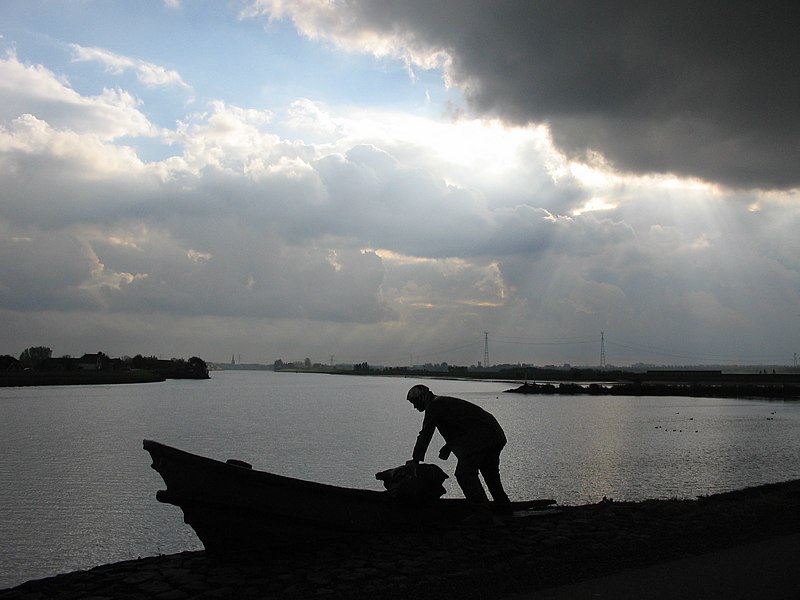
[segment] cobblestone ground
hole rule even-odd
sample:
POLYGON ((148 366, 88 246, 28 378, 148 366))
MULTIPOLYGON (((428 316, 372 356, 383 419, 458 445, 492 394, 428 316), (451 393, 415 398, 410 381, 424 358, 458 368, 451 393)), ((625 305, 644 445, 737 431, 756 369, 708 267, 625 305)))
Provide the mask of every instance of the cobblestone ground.
POLYGON ((617 571, 800 531, 800 480, 690 500, 661 500, 632 503, 608 501, 585 506, 561 507, 556 514, 509 519, 493 527, 433 529, 403 535, 355 538, 313 547, 299 547, 268 556, 242 556, 219 561, 200 551, 129 561, 26 583, 0 593, 0 600, 69 599, 146 599, 169 600, 246 598, 395 599, 406 598, 467 599, 503 596, 571 582, 617 571))

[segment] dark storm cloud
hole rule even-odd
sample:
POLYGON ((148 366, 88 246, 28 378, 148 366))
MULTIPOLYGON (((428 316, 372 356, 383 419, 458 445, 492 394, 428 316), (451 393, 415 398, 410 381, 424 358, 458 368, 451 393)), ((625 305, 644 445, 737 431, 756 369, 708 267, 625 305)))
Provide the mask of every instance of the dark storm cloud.
POLYGON ((643 173, 657 172, 693 176, 742 188, 790 188, 800 184, 800 111, 800 38, 797 34, 800 6, 795 2, 732 2, 726 1, 682 2, 502 1, 398 2, 388 0, 350 3, 364 27, 401 36, 411 48, 443 49, 453 58, 449 76, 465 90, 471 106, 483 114, 493 114, 513 123, 548 122, 556 144, 569 155, 581 157, 593 150, 601 152, 619 169, 643 173))

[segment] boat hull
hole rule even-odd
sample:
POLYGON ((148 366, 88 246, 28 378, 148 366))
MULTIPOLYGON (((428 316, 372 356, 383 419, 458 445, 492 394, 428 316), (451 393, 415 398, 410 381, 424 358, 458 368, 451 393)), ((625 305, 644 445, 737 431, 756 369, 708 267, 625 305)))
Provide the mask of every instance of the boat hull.
MULTIPOLYGON (((470 514, 470 508, 464 499, 439 499, 420 504, 408 503, 390 496, 387 492, 347 488, 297 479, 251 469, 236 461, 224 462, 196 455, 146 439, 143 445, 153 459, 152 467, 163 477, 167 489, 156 492, 159 501, 175 505, 182 509, 185 522, 193 528, 209 553, 232 553, 271 549, 327 539, 341 539, 354 535, 409 530, 434 524, 445 526, 459 522, 470 514)), ((555 504, 551 499, 515 503, 515 509, 530 509, 555 504)))

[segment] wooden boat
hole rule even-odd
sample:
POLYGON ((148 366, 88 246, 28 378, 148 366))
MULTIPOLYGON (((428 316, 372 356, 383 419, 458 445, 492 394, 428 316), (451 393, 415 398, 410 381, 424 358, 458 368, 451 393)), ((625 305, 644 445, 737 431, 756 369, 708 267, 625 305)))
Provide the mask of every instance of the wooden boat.
MULTIPOLYGON (((469 506, 464 499, 436 499, 420 505, 404 502, 383 491, 348 488, 302 480, 252 469, 247 463, 233 460, 224 462, 196 455, 150 440, 144 440, 143 447, 152 456, 152 466, 162 477, 168 489, 157 491, 156 500, 180 507, 184 514, 184 521, 193 528, 208 552, 222 554, 258 550, 265 550, 324 539, 342 539, 347 536, 411 530, 425 526, 445 526, 458 523, 470 514, 469 506)), ((526 502, 514 502, 514 511, 544 509, 556 503, 552 500, 534 500, 526 502)))

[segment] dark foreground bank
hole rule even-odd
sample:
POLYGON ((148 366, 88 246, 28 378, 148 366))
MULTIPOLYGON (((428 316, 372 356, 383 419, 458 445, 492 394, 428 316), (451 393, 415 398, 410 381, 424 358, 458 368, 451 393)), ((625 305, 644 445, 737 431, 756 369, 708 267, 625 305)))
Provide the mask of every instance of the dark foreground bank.
POLYGON ((269 556, 243 556, 222 562, 198 552, 148 558, 108 565, 85 571, 29 582, 0 593, 0 600, 94 598, 179 600, 225 598, 427 598, 448 599, 497 598, 580 581, 628 569, 654 564, 800 532, 800 480, 689 500, 656 500, 632 503, 607 501, 596 504, 562 508, 558 514, 512 519, 498 526, 483 529, 455 528, 391 536, 367 537, 314 547, 296 548, 269 556))

